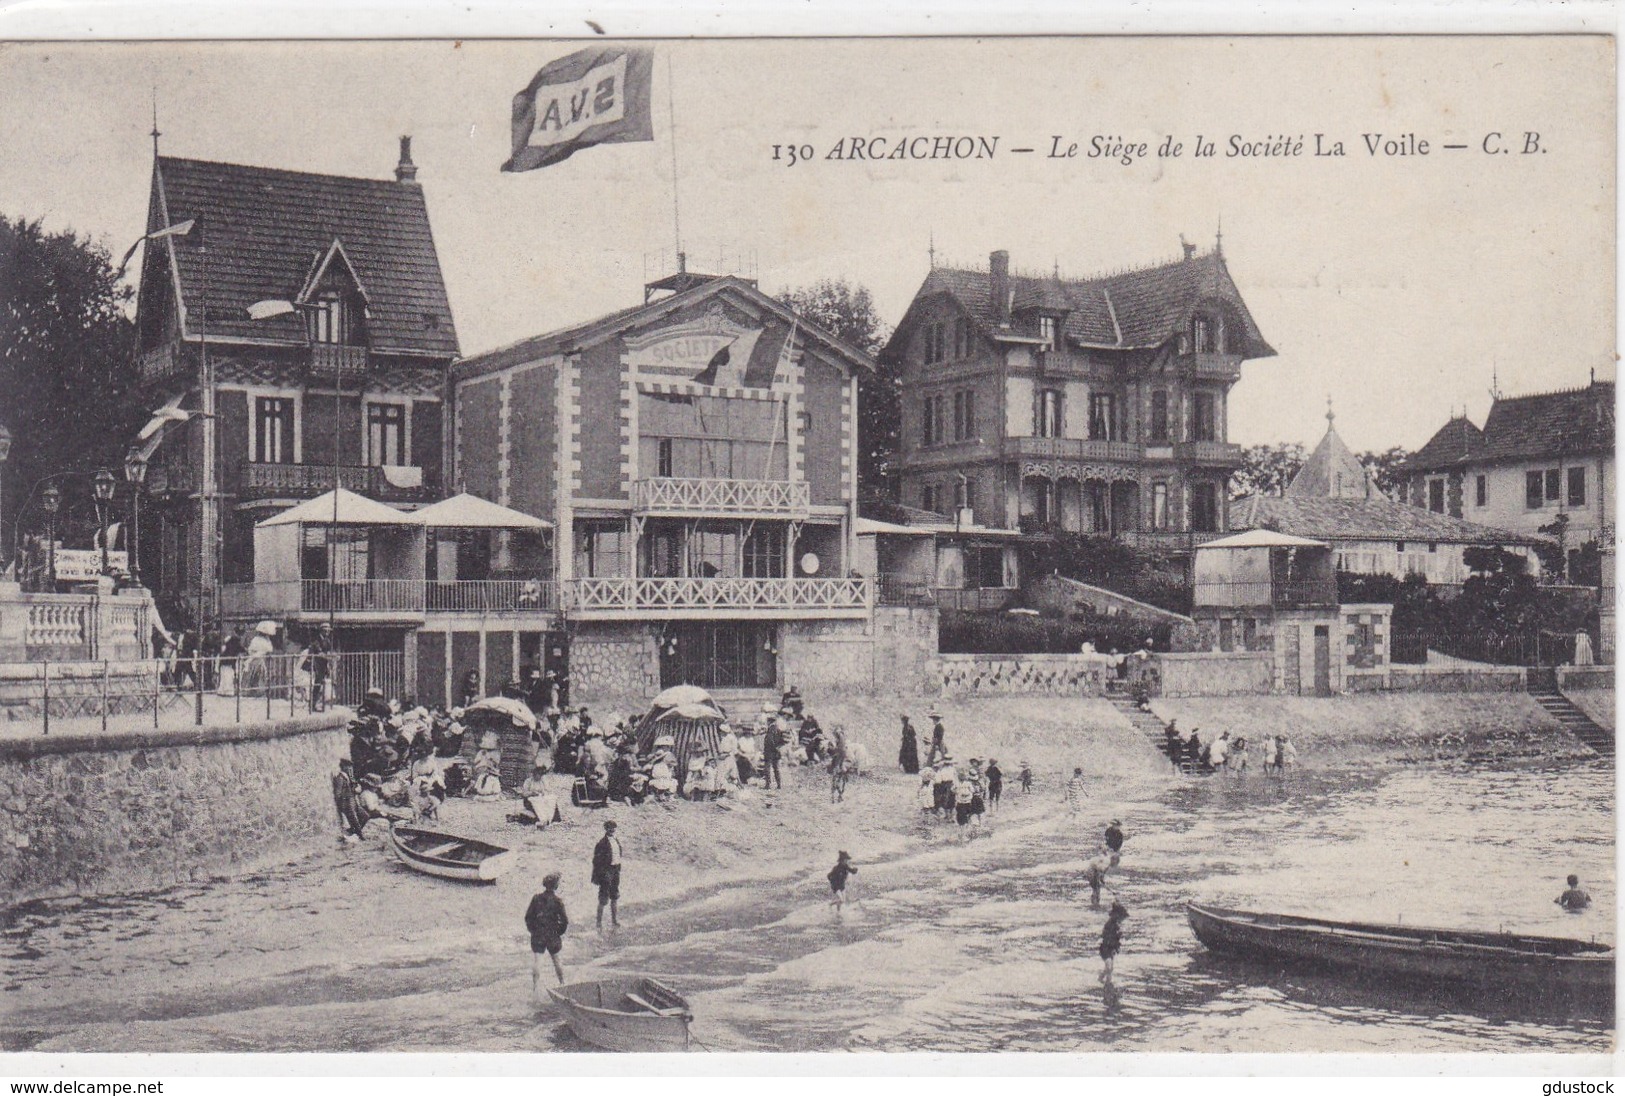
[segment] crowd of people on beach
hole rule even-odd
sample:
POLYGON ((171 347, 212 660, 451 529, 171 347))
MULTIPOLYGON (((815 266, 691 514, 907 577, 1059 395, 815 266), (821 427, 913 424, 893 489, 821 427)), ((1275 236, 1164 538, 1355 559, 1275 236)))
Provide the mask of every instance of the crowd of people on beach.
POLYGON ((1229 731, 1223 731, 1215 738, 1204 740, 1199 728, 1193 728, 1187 733, 1180 731, 1176 721, 1170 721, 1164 729, 1163 751, 1177 771, 1185 773, 1208 773, 1225 772, 1239 775, 1247 770, 1256 753, 1261 771, 1268 777, 1284 777, 1297 765, 1297 752, 1288 735, 1262 735, 1256 746, 1245 736, 1231 736, 1229 731))

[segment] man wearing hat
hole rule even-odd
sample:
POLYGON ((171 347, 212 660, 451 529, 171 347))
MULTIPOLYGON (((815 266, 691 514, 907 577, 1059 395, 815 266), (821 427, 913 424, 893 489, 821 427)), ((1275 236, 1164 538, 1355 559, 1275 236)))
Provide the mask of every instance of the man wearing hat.
POLYGON ((618 927, 618 904, 622 859, 621 843, 616 836, 617 822, 608 819, 604 824, 604 834, 594 849, 591 882, 598 887, 597 927, 601 930, 604 908, 608 905, 611 915, 612 927, 618 927))
POLYGON ((562 937, 568 927, 568 917, 563 903, 556 891, 561 878, 559 872, 549 872, 542 880, 543 890, 532 898, 525 914, 525 923, 530 935, 533 958, 533 999, 539 1007, 542 1003, 540 988, 543 954, 550 959, 559 984, 564 984, 565 978, 559 955, 562 948, 562 937))
POLYGON ((384 698, 383 690, 375 686, 367 689, 359 709, 359 715, 364 718, 373 718, 386 721, 393 714, 384 698))
POLYGON ((932 721, 932 736, 931 743, 928 753, 927 763, 934 766, 938 761, 946 759, 948 755, 945 743, 945 730, 940 712, 934 708, 927 715, 932 721))
POLYGON ((770 704, 763 704, 763 714, 765 718, 762 749, 764 788, 776 787, 782 790, 782 778, 779 767, 782 747, 780 726, 777 715, 770 704))
POLYGON ((330 687, 333 652, 336 651, 331 623, 322 622, 306 653, 311 679, 310 707, 312 711, 324 711, 330 687))

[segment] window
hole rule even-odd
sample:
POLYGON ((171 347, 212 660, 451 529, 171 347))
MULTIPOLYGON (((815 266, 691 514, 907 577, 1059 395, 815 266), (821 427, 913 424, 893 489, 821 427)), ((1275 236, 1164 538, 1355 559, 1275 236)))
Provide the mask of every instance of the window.
POLYGON ((1561 488, 1561 474, 1559 469, 1550 469, 1545 471, 1545 502, 1556 502, 1560 498, 1561 488))
POLYGON ((1567 505, 1573 507, 1584 507, 1586 503, 1586 479, 1584 467, 1572 467, 1567 470, 1567 505))
POLYGON ((921 433, 921 447, 929 447, 937 443, 933 429, 933 398, 927 395, 922 402, 921 433))
POLYGON ((1168 484, 1164 482, 1158 482, 1153 485, 1152 506, 1152 529, 1157 530, 1165 530, 1169 527, 1168 522, 1168 484))
POLYGON ((1539 471, 1528 471, 1526 475, 1526 507, 1530 509, 1539 509, 1543 504, 1543 474, 1539 471))
POLYGON ((930 446, 943 444, 948 440, 945 429, 944 415, 945 401, 942 395, 924 397, 922 407, 922 428, 921 432, 922 446, 930 446))
POLYGON ((1168 391, 1156 389, 1151 395, 1150 440, 1161 442, 1169 441, 1168 391))
POLYGON ((1006 586, 1003 548, 994 546, 970 546, 965 549, 964 583, 967 589, 987 588, 998 589, 1006 586))
POLYGON ((1191 505, 1190 528, 1196 532, 1218 532, 1218 500, 1216 486, 1210 483, 1198 483, 1191 486, 1191 505))
POLYGON ((973 323, 968 317, 961 317, 955 321, 954 358, 963 358, 971 356, 974 346, 973 323))
POLYGON ((375 466, 407 464, 405 405, 390 403, 370 403, 367 408, 368 452, 368 463, 375 466))
POLYGON ((928 485, 921 488, 921 508, 928 512, 936 512, 937 495, 934 487, 928 485))
POLYGON ((1048 316, 1041 316, 1039 322, 1039 335, 1043 342, 1042 350, 1051 350, 1055 348, 1056 332, 1056 322, 1054 317, 1048 316))
POLYGON ((1218 319, 1205 315, 1193 316, 1191 335, 1196 353, 1214 353, 1219 351, 1222 341, 1222 328, 1218 319))
POLYGON ((786 559, 784 529, 780 526, 761 523, 752 525, 744 540, 743 549, 743 573, 746 578, 784 578, 786 559))
POLYGON ((945 360, 945 332, 943 323, 933 323, 926 326, 923 331, 924 341, 923 361, 927 364, 937 363, 945 360))
POLYGON ((1487 476, 1483 474, 1476 475, 1475 496, 1475 505, 1479 507, 1483 507, 1487 505, 1487 476))
POLYGON ((1062 437, 1064 432, 1064 393, 1058 389, 1042 389, 1038 394, 1034 435, 1041 437, 1062 437))
POLYGON ((575 546, 576 550, 575 571, 578 578, 619 576, 627 573, 623 568, 623 554, 630 541, 626 532, 619 524, 591 522, 579 522, 576 527, 575 546))
POLYGON ((963 390, 954 392, 954 441, 969 440, 975 436, 975 417, 974 398, 975 394, 973 390, 963 390))
POLYGON ((1096 393, 1090 396, 1089 436, 1090 440, 1116 440, 1118 427, 1117 420, 1115 395, 1096 393))
POLYGON ((674 458, 673 438, 659 438, 657 445, 657 476, 663 478, 673 478, 674 458))
POLYGON ((294 431, 295 400, 290 397, 255 397, 255 428, 252 458, 255 462, 290 464, 295 462, 294 431))
POLYGON ((342 344, 348 342, 348 309, 342 296, 335 291, 326 291, 319 295, 315 303, 315 308, 310 311, 311 337, 314 342, 328 344, 342 344))
POLYGON ((1429 479, 1428 486, 1428 509, 1435 513, 1444 513, 1445 507, 1445 481, 1440 478, 1429 479))
POLYGON ((1195 392, 1192 397, 1192 406, 1191 441, 1217 441, 1216 418, 1216 409, 1217 403, 1215 395, 1209 392, 1195 392))
POLYGON ((1396 544, 1396 553, 1400 554, 1404 554, 1406 550, 1406 542, 1402 541, 1398 541, 1396 544))

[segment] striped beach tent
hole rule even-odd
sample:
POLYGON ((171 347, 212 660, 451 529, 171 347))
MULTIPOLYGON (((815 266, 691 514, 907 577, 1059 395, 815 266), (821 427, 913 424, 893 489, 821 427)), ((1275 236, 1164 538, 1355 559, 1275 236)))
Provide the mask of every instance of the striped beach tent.
POLYGON ((683 685, 668 689, 656 696, 635 729, 638 753, 647 754, 653 749, 656 739, 663 735, 672 735, 679 778, 688 771, 690 760, 696 757, 705 760, 720 756, 720 728, 726 721, 726 711, 702 687, 683 685))

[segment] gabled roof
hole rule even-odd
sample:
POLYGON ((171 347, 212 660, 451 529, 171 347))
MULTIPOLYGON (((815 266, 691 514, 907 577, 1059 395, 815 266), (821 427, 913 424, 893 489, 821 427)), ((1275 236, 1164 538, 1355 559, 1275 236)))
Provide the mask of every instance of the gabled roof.
POLYGON ((1484 433, 1465 416, 1451 418, 1424 446, 1405 461, 1406 470, 1441 469, 1470 462, 1484 450, 1484 433))
POLYGON ((1426 445, 1405 463, 1408 471, 1440 470, 1467 463, 1494 463, 1613 452, 1615 384, 1610 381, 1594 381, 1586 387, 1494 400, 1482 432, 1464 417, 1451 419, 1426 445))
POLYGON ((1369 499, 1280 497, 1254 494, 1233 501, 1230 512, 1232 527, 1255 529, 1265 529, 1326 541, 1399 541, 1481 545, 1533 545, 1545 543, 1546 539, 1470 522, 1377 496, 1369 499))
MULTIPOLYGON (((1009 280, 1015 314, 1033 308, 1065 312, 1064 335, 1078 346, 1109 349, 1146 349, 1162 346, 1183 328, 1202 301, 1222 300, 1242 323, 1246 358, 1270 357, 1276 353, 1263 338, 1230 275, 1221 252, 1215 250, 1198 256, 1092 278, 1072 279, 1011 274, 1009 280)), ((936 267, 930 271, 913 299, 917 301, 940 294, 950 295, 990 336, 1000 331, 988 270, 936 267)), ((910 326, 910 316, 906 314, 897 331, 910 326)))
POLYGON ((410 515, 416 522, 431 528, 479 528, 540 530, 554 528, 551 522, 486 500, 467 493, 461 493, 418 510, 410 515))
POLYGON ((1319 444, 1286 488, 1284 494, 1290 498, 1341 498, 1364 499, 1382 496, 1369 473, 1349 449, 1332 426, 1328 411, 1328 430, 1319 444))
POLYGON ((776 314, 783 322, 796 324, 797 339, 818 341, 853 367, 875 370, 875 361, 859 349, 803 319, 783 303, 761 292, 753 282, 730 275, 711 278, 674 294, 625 308, 586 322, 528 338, 460 361, 454 368, 454 378, 463 379, 562 353, 575 352, 658 320, 671 313, 722 294, 733 293, 745 296, 754 307, 776 314))
POLYGON ((1325 548, 1330 547, 1326 542, 1268 529, 1250 529, 1245 531, 1217 539, 1198 546, 1197 551, 1213 549, 1288 548, 1308 547, 1325 548))
MULTIPOLYGON (((255 322, 247 317, 246 306, 265 299, 294 299, 337 241, 368 298, 367 326, 374 349, 450 357, 458 353, 457 338, 421 187, 413 183, 345 177, 160 156, 156 164, 149 230, 196 217, 198 225, 189 236, 164 240, 178 267, 180 293, 188 337, 199 334, 206 287, 208 337, 305 343, 303 322, 296 314, 255 322)), ((169 276, 166 263, 149 262, 144 269, 149 277, 169 276)))

